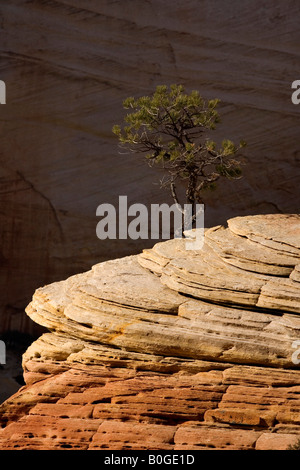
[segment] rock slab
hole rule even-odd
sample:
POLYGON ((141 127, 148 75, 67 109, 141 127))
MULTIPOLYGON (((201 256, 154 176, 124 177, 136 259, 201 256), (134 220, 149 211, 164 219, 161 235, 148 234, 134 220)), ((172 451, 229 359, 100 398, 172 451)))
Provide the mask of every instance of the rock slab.
POLYGON ((297 443, 300 437, 300 345, 299 258, 297 254, 300 216, 267 216, 265 230, 262 217, 249 217, 228 220, 228 227, 215 227, 205 230, 203 250, 191 252, 185 249, 185 239, 169 240, 139 254, 97 264, 89 271, 37 289, 26 311, 35 322, 50 330, 28 347, 23 357, 23 368, 26 385, 0 406, 0 449, 16 449, 53 450, 57 449, 108 450, 201 450, 205 449, 232 450, 283 450, 297 443))

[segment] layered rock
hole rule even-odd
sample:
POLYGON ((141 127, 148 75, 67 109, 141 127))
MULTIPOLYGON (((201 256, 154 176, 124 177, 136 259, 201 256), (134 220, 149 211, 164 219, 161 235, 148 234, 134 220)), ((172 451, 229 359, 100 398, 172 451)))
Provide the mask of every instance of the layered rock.
POLYGON ((37 289, 26 312, 34 321, 50 330, 31 345, 23 356, 25 386, 1 406, 0 446, 4 449, 190 449, 285 449, 300 439, 300 377, 298 348, 300 341, 299 263, 300 215, 272 215, 230 219, 227 227, 214 227, 205 231, 203 250, 196 251, 185 250, 185 238, 159 243, 139 254, 98 264, 89 271, 37 289))

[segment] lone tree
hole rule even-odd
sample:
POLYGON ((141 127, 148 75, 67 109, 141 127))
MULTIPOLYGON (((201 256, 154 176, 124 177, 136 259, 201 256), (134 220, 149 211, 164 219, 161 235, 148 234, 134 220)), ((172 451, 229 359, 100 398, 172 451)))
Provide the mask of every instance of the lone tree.
POLYGON ((215 129, 216 125, 220 120, 216 108, 220 100, 214 99, 206 102, 200 95, 198 91, 192 91, 188 96, 183 86, 174 84, 169 89, 166 85, 158 86, 152 96, 144 96, 137 99, 129 96, 123 103, 123 107, 131 111, 125 116, 125 124, 122 129, 118 124, 113 127, 113 131, 117 136, 121 144, 136 153, 145 153, 150 167, 158 163, 168 174, 161 179, 161 187, 169 187, 173 198, 175 202, 183 213, 177 195, 176 183, 180 180, 186 182, 186 203, 192 204, 192 219, 195 220, 195 205, 203 203, 203 190, 215 187, 215 183, 221 176, 234 179, 241 176, 240 162, 235 158, 238 150, 246 144, 242 141, 237 147, 230 139, 223 140, 220 149, 215 142, 207 137, 208 131, 215 129))

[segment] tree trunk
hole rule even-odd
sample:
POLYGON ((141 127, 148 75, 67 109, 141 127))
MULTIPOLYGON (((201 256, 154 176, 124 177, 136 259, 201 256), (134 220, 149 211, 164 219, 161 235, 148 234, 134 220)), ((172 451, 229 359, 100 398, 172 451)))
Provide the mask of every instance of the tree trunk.
POLYGON ((192 205, 191 206, 192 222, 192 227, 194 227, 196 222, 195 218, 196 212, 196 206, 195 208, 196 202, 195 195, 196 191, 197 181, 197 176, 193 171, 190 175, 187 189, 186 194, 187 203, 192 205))

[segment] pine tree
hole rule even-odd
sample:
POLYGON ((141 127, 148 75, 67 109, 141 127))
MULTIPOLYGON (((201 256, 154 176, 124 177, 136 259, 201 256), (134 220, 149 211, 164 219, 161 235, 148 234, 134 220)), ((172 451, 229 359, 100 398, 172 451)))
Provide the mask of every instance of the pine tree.
POLYGON ((180 206, 177 194, 176 185, 179 179, 186 183, 186 203, 191 204, 192 208, 193 220, 195 216, 195 203, 203 203, 203 191, 208 188, 213 188, 220 177, 235 179, 241 176, 240 161, 235 158, 238 152, 246 143, 242 141, 237 147, 231 140, 224 139, 219 149, 216 142, 208 138, 209 132, 215 129, 220 119, 217 109, 219 102, 218 98, 206 101, 200 96, 199 92, 194 90, 190 94, 186 94, 183 86, 173 84, 169 88, 164 85, 158 86, 152 96, 143 96, 137 99, 129 96, 123 103, 123 107, 130 111, 125 117, 125 123, 123 127, 115 125, 112 130, 119 140, 121 145, 128 148, 133 152, 146 154, 149 165, 160 165, 166 172, 166 176, 161 181, 161 187, 169 187, 172 196, 176 204, 180 206))

